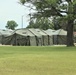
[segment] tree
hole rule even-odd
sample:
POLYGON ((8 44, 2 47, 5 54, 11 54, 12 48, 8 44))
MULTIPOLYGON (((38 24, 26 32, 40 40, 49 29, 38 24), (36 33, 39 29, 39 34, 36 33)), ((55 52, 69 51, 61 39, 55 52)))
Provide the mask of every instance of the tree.
POLYGON ((53 21, 54 25, 54 29, 56 30, 57 29, 61 29, 59 28, 66 30, 67 22, 66 18, 64 17, 54 17, 53 21))
POLYGON ((7 21, 7 25, 5 26, 7 29, 11 29, 14 30, 18 25, 15 21, 11 20, 12 21, 7 21))
POLYGON ((54 27, 53 22, 52 24, 52 20, 51 22, 50 19, 42 17, 43 18, 38 18, 34 20, 31 20, 29 26, 28 24, 27 28, 37 28, 44 29, 45 30, 50 28, 53 29, 54 27))
POLYGON ((65 18, 67 22, 67 27, 66 25, 67 33, 67 46, 69 47, 70 46, 74 46, 73 35, 74 21, 76 18, 76 0, 33 0, 35 1, 27 0, 19 0, 21 1, 25 1, 21 4, 25 4, 26 2, 30 2, 31 3, 36 7, 37 13, 36 13, 32 16, 37 16, 35 15, 42 17, 52 17, 50 16, 55 17, 61 16, 59 17, 65 17, 65 18), (65 12, 66 15, 64 15, 65 12))

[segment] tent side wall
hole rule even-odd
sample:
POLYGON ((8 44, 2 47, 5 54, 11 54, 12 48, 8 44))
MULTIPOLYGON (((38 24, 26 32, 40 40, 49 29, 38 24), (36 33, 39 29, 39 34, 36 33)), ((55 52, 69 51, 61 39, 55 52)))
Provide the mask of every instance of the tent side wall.
POLYGON ((12 45, 12 41, 13 35, 9 35, 11 36, 5 36, 7 37, 3 36, 2 39, 2 44, 5 45, 12 45))
POLYGON ((53 37, 52 33, 53 35, 53 30, 49 29, 45 31, 43 30, 48 36, 48 45, 53 45, 53 37))
POLYGON ((53 44, 56 45, 58 44, 58 39, 57 35, 53 35, 53 44))
POLYGON ((30 46, 37 46, 36 41, 36 40, 35 36, 30 36, 30 46))
POLYGON ((67 40, 67 36, 63 35, 54 35, 53 37, 53 41, 54 45, 60 44, 61 45, 66 44, 67 40))
POLYGON ((63 35, 58 35, 58 44, 62 44, 60 45, 65 44, 67 43, 67 36, 63 35))
POLYGON ((49 45, 48 44, 48 36, 44 35, 42 35, 43 43, 42 45, 45 46, 49 45))
POLYGON ((53 45, 53 36, 48 35, 48 45, 53 45))
POLYGON ((43 46, 47 46, 48 44, 48 38, 49 40, 48 36, 43 30, 39 29, 35 29, 41 36, 42 34, 42 44, 43 46))
POLYGON ((1 34, 0 36, 0 44, 2 44, 2 38, 3 38, 1 34))
POLYGON ((38 33, 35 29, 29 29, 30 32, 35 36, 36 42, 36 46, 42 46, 43 41, 42 40, 42 35, 38 33))
POLYGON ((42 46, 43 44, 42 37, 37 37, 36 35, 36 42, 37 46, 42 46))
POLYGON ((20 35, 18 34, 14 34, 13 36, 12 43, 13 45, 22 46, 29 46, 30 44, 30 42, 29 37, 20 35))

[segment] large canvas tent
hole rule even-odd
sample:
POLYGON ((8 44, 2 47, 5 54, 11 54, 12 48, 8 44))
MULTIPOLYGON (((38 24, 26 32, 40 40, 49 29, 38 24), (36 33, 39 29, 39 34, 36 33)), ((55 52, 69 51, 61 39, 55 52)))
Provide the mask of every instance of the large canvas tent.
POLYGON ((13 31, 13 33, 10 35, 9 36, 5 37, 4 41, 6 41, 6 42, 4 43, 6 45, 8 44, 8 45, 18 45, 18 46, 42 46, 42 45, 48 45, 48 37, 46 36, 46 34, 41 31, 39 32, 38 28, 37 30, 32 28, 32 29, 17 29, 17 30, 13 31), (8 41, 6 41, 7 39, 8 41), (44 42, 43 39, 44 39, 44 42), (45 36, 45 37, 44 37, 45 36), (45 38, 46 37, 46 38, 45 38), (47 41, 46 40, 47 40, 47 41))
POLYGON ((0 30, 0 44, 8 45, 12 45, 25 46, 44 46, 58 44, 66 44, 66 39, 67 31, 63 30, 64 29, 55 30, 49 29, 45 31, 45 30, 30 28, 32 29, 27 29, 23 28, 21 29, 17 29, 13 31, 11 30, 0 30))
POLYGON ((56 30, 49 29, 45 31, 49 36, 49 42, 50 46, 52 44, 66 44, 66 39, 67 31, 66 31, 62 29, 56 30))
POLYGON ((66 42, 67 38, 66 40, 67 35, 67 31, 66 31, 62 29, 58 29, 60 30, 56 30, 53 35, 54 35, 53 38, 53 43, 56 44, 66 44, 66 42))
POLYGON ((14 30, 7 29, 9 30, 0 30, 0 44, 4 44, 8 41, 9 41, 10 38, 9 37, 6 41, 5 38, 12 35, 13 31, 14 30))
POLYGON ((45 31, 43 30, 48 36, 48 41, 49 45, 53 45, 53 37, 55 30, 49 29, 45 31))
POLYGON ((26 46, 36 46, 36 40, 34 35, 27 29, 18 29, 14 31, 13 38, 13 42, 14 40, 13 45, 26 46))
POLYGON ((28 30, 30 31, 30 32, 35 35, 36 41, 37 46, 42 46, 43 44, 42 39, 42 35, 38 33, 35 29, 32 28, 28 30))
POLYGON ((42 34, 42 45, 46 46, 49 45, 48 35, 42 30, 40 29, 35 29, 41 36, 42 34))

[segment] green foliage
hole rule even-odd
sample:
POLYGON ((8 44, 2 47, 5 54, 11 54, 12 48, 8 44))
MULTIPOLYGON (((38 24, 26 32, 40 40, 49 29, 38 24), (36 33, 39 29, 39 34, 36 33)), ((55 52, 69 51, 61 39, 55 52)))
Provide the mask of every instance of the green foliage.
POLYGON ((37 28, 44 29, 45 30, 50 28, 53 29, 54 27, 52 21, 51 21, 47 18, 43 18, 45 17, 41 18, 37 18, 35 21, 31 20, 29 26, 28 24, 27 28, 37 28))
POLYGON ((49 4, 54 5, 56 6, 58 2, 58 0, 46 0, 49 4))
POLYGON ((21 4, 25 4, 26 1, 24 0, 20 0, 20 1, 21 4))
POLYGON ((7 29, 11 29, 14 30, 18 25, 15 21, 11 20, 12 21, 7 21, 7 25, 5 26, 7 29))
POLYGON ((57 23, 62 29, 66 30, 67 25, 68 21, 67 23, 67 17, 63 16, 65 17, 58 17, 57 19, 57 23))
MULTIPOLYGON (((72 13, 72 14, 75 13, 75 10, 76 10, 76 1, 75 0, 73 0, 73 3, 72 0, 64 0, 68 2, 68 5, 67 4, 64 4, 61 7, 60 4, 63 2, 62 0, 37 0, 37 1, 35 0, 34 1, 31 1, 31 0, 20 0, 21 3, 23 4, 27 2, 31 2, 36 7, 36 9, 38 11, 37 14, 39 14, 40 12, 41 18, 42 16, 45 16, 45 17, 50 17, 50 16, 62 16, 60 10, 63 9, 63 10, 66 9, 67 11, 66 12, 68 12, 67 14, 72 13), (48 14, 47 14, 48 13, 48 14)), ((64 11, 65 12, 65 11, 64 11)))
POLYGON ((19 0, 19 2, 23 5, 28 2, 33 2, 30 0, 19 0))

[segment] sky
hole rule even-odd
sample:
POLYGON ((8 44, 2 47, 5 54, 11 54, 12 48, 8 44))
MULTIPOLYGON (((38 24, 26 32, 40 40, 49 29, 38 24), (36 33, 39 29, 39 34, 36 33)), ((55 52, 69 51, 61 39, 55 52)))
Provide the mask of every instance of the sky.
MULTIPOLYGON (((24 28, 28 26, 29 22, 29 18, 31 17, 28 16, 29 12, 29 8, 26 7, 21 5, 17 2, 19 2, 19 0, 1 0, 0 3, 0 29, 7 29, 5 27, 7 23, 7 21, 9 21, 14 20, 18 25, 17 29, 18 28, 22 28, 23 27, 24 28), (23 26, 22 25, 22 15, 23 17, 23 26)), ((32 12, 34 12, 33 10, 32 12)))
POLYGON ((20 1, 18 0, 1 0, 0 3, 0 29, 7 29, 5 27, 7 23, 7 21, 9 21, 14 20, 18 25, 17 29, 18 28, 22 28, 22 15, 23 17, 23 27, 24 29, 27 25, 28 27, 29 19, 29 15, 28 17, 29 11, 29 9, 28 8, 23 6, 18 3, 20 1))

